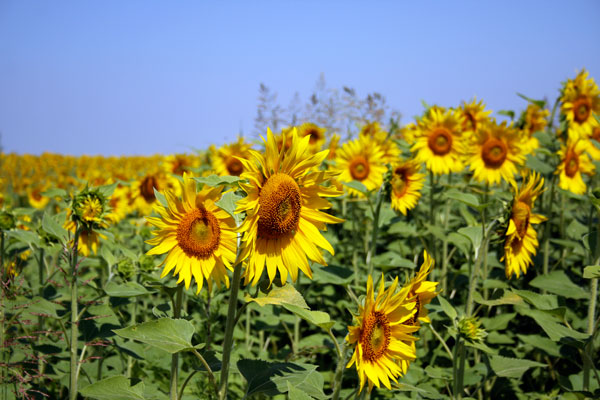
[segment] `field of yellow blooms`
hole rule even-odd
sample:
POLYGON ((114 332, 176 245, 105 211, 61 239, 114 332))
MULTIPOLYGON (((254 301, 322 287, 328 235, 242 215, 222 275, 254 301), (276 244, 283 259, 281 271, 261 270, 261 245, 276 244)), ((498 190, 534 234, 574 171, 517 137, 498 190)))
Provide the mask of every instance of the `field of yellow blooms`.
POLYGON ((0 257, 1 285, 0 328, 0 399, 293 399, 571 399, 600 398, 598 284, 600 273, 600 184, 595 172, 600 166, 600 89, 586 71, 564 81, 554 101, 529 99, 524 110, 493 112, 479 99, 451 107, 425 105, 422 115, 401 127, 398 120, 365 119, 342 132, 310 121, 271 131, 265 124, 261 137, 253 141, 240 137, 236 142, 190 154, 143 157, 75 157, 47 154, 37 156, 0 153, 0 257))

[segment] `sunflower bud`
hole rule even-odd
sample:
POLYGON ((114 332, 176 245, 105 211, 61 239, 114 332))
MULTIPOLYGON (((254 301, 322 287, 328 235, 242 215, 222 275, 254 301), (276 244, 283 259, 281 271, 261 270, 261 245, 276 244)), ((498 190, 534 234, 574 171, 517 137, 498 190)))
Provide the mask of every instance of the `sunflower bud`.
POLYGON ((86 188, 75 196, 72 203, 72 217, 73 221, 78 222, 84 225, 89 229, 96 228, 102 226, 104 214, 107 208, 106 204, 107 202, 105 197, 97 190, 91 190, 86 188))
POLYGON ((119 261, 117 265, 117 270, 119 274, 123 279, 127 280, 132 278, 135 274, 135 267, 133 263, 130 259, 124 259, 120 261, 119 261))
POLYGON ((462 336, 471 341, 480 341, 484 339, 487 335, 484 329, 480 328, 481 322, 477 317, 470 317, 461 319, 458 324, 459 330, 462 336))
POLYGON ((12 214, 7 211, 0 211, 0 230, 9 230, 14 228, 15 226, 15 218, 12 214))
POLYGON ((139 260, 140 270, 147 273, 154 271, 155 267, 154 259, 151 255, 142 254, 139 260))

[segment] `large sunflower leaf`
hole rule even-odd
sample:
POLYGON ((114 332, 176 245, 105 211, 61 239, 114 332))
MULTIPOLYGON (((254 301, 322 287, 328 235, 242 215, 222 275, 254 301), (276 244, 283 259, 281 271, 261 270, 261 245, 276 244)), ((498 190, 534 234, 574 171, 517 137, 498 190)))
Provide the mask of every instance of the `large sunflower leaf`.
POLYGON ((498 377, 520 378, 530 367, 545 367, 547 365, 530 360, 511 358, 500 356, 490 356, 490 365, 498 377))
POLYGON ((309 308, 301 294, 297 291, 293 285, 288 283, 281 287, 275 287, 266 295, 253 298, 248 295, 244 296, 247 302, 255 302, 261 306, 264 306, 268 304, 279 305, 284 305, 286 304, 296 306, 305 309, 309 308))
POLYGON ((313 311, 302 308, 294 305, 288 304, 283 304, 284 307, 290 311, 308 322, 320 327, 327 331, 332 328, 335 323, 334 321, 331 321, 329 314, 321 311, 313 311))
POLYGON ((223 185, 231 185, 236 183, 242 180, 236 176, 219 176, 214 174, 206 177, 198 177, 192 178, 196 181, 200 183, 205 184, 212 187, 223 185))
POLYGON ((112 281, 105 286, 104 290, 108 296, 113 297, 132 297, 150 294, 153 292, 148 291, 145 287, 138 283, 133 281, 129 281, 124 283, 119 283, 112 281))
POLYGON ((119 336, 126 338, 140 341, 173 354, 193 347, 191 341, 194 331, 194 325, 187 320, 181 319, 162 318, 157 320, 134 325, 126 328, 113 330, 119 336))
POLYGON ((142 381, 133 386, 130 386, 128 377, 118 375, 104 379, 89 385, 79 390, 81 395, 95 399, 102 400, 144 400, 144 385, 142 381))
POLYGON ((540 275, 533 279, 530 283, 531 286, 568 298, 577 299, 585 299, 589 297, 589 295, 585 290, 573 283, 565 273, 563 270, 557 270, 545 275, 540 275))

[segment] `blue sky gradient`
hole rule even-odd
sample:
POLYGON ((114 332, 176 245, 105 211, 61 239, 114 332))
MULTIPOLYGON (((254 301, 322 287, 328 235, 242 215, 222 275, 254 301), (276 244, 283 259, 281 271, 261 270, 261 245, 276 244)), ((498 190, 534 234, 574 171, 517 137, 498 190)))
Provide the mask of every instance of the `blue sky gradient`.
POLYGON ((476 96, 483 99, 491 110, 524 108, 526 103, 514 94, 520 92, 535 98, 556 98, 561 82, 585 67, 593 78, 600 79, 600 1, 591 1, 416 2, 288 1, 227 2, 205 1, 54 1, 0 0, 0 130, 2 146, 6 152, 123 155, 184 152, 234 140, 240 130, 252 134, 260 82, 277 92, 282 104, 287 105, 296 91, 306 101, 322 72, 329 87, 353 86, 361 97, 374 90, 384 95, 391 107, 403 113, 403 124, 422 111, 421 100, 450 107, 476 96))

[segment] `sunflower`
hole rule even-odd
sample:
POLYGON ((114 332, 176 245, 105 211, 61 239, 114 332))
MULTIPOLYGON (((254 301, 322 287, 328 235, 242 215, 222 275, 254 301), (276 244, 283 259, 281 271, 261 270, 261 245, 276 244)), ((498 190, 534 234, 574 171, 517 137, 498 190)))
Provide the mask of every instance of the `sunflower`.
POLYGON ((214 152, 212 158, 212 168, 217 175, 224 176, 226 175, 239 176, 244 172, 243 166, 239 158, 248 158, 251 144, 246 142, 241 135, 236 142, 230 144, 224 145, 214 152))
POLYGON ((474 132, 479 129, 480 125, 489 121, 489 116, 491 113, 491 111, 485 111, 485 105, 481 99, 478 103, 474 97, 473 102, 467 104, 464 100, 461 105, 457 110, 464 118, 462 122, 462 127, 463 131, 469 131, 474 132))
POLYGON ((163 263, 164 267, 161 278, 165 277, 174 268, 174 275, 178 275, 177 283, 184 282, 187 290, 189 288, 193 277, 197 285, 197 294, 201 291, 205 280, 210 290, 214 281, 220 288, 223 282, 228 288, 229 280, 226 268, 232 269, 231 265, 236 256, 237 238, 235 221, 230 215, 215 204, 221 197, 221 187, 205 187, 197 193, 196 183, 191 174, 185 172, 181 184, 182 199, 177 198, 172 190, 166 190, 164 194, 168 203, 166 207, 158 203, 153 208, 161 217, 146 217, 147 221, 158 229, 152 232, 156 237, 145 242, 153 246, 146 254, 151 255, 168 253, 163 263))
POLYGON ((514 176, 517 172, 517 165, 522 165, 525 161, 525 150, 522 137, 510 124, 508 127, 505 120, 499 125, 493 119, 491 122, 482 124, 472 137, 467 156, 467 163, 472 171, 473 169, 474 178, 479 181, 491 184, 499 184, 503 179, 509 182, 514 182, 514 176))
POLYGON ((375 141, 379 144, 383 152, 382 162, 384 164, 397 162, 400 156, 400 150, 394 141, 389 138, 388 132, 383 129, 377 121, 373 122, 370 122, 361 127, 359 137, 365 137, 375 141))
POLYGON ((334 160, 336 157, 337 151, 339 147, 340 135, 334 133, 331 137, 329 143, 328 147, 329 151, 327 158, 327 160, 334 160))
POLYGON ((106 217, 106 200, 99 191, 86 188, 75 196, 72 201, 72 205, 67 212, 67 219, 64 225, 64 228, 74 233, 79 229, 79 234, 77 246, 78 252, 87 257, 92 253, 96 254, 100 242, 100 238, 105 239, 107 237, 96 230, 107 228, 106 217))
POLYGON ((110 209, 106 219, 115 224, 122 220, 127 215, 130 210, 128 194, 129 194, 129 188, 122 186, 117 186, 115 189, 108 202, 110 209))
POLYGON ((185 154, 173 154, 165 157, 163 164, 163 168, 166 173, 175 175, 182 176, 184 172, 196 166, 196 162, 192 156, 185 154))
POLYGON ((325 249, 333 255, 335 250, 319 231, 327 229, 325 223, 338 223, 343 221, 319 210, 331 207, 330 203, 321 197, 335 197, 341 194, 337 189, 323 186, 333 173, 316 169, 327 156, 328 149, 312 155, 308 149, 310 137, 299 138, 295 129, 292 129, 289 149, 278 150, 275 137, 271 131, 267 129, 266 151, 264 155, 251 150, 251 160, 241 159, 246 172, 241 175, 241 179, 246 179, 250 182, 239 184, 248 195, 237 203, 236 213, 246 212, 246 218, 238 230, 244 234, 242 239, 243 245, 241 259, 247 259, 244 275, 246 285, 251 282, 253 286, 258 284, 266 264, 269 282, 273 281, 278 270, 282 282, 287 281, 288 272, 295 283, 298 275, 298 268, 312 279, 312 273, 307 258, 322 265, 326 265, 321 249, 325 249))
POLYGON ((531 224, 538 224, 548 219, 540 214, 535 214, 532 212, 535 200, 543 191, 544 179, 540 177, 537 173, 534 172, 524 179, 520 189, 517 187, 516 183, 512 183, 515 192, 509 224, 505 235, 504 256, 500 259, 505 261, 505 270, 506 276, 509 280, 514 274, 518 279, 521 272, 525 274, 528 268, 532 263, 531 257, 536 254, 538 244, 537 233, 531 224))
POLYGON ((407 211, 413 209, 416 205, 421 195, 420 191, 424 184, 425 175, 418 172, 422 166, 416 160, 408 160, 398 164, 393 167, 393 174, 391 180, 391 204, 392 208, 399 211, 405 216, 407 211))
POLYGON ((415 153, 415 160, 426 164, 427 169, 438 175, 453 172, 460 172, 464 167, 462 158, 464 152, 462 127, 463 117, 454 111, 450 110, 443 111, 437 108, 430 108, 428 113, 419 122, 414 133, 414 142, 410 150, 415 153))
POLYGON ((417 358, 414 343, 416 339, 412 334, 420 328, 411 322, 417 307, 417 296, 409 297, 409 287, 404 287, 396 293, 398 285, 397 276, 389 287, 385 289, 385 280, 382 274, 377 295, 375 296, 372 278, 369 274, 367 282, 367 290, 363 305, 359 306, 358 315, 354 315, 355 325, 347 327, 349 332, 346 339, 349 345, 355 345, 355 351, 346 367, 350 368, 355 363, 360 383, 361 392, 366 380, 370 391, 374 385, 379 388, 381 382, 386 388, 391 389, 390 379, 397 383, 397 379, 405 373, 409 362, 417 358))
POLYGON ((575 141, 568 141, 566 146, 562 146, 558 153, 561 161, 554 174, 559 174, 559 188, 570 191, 575 194, 583 194, 586 190, 586 185, 582 177, 582 173, 589 175, 593 175, 595 168, 586 152, 592 145, 589 140, 579 140, 575 141))
POLYGON ((547 119, 550 113, 548 109, 543 109, 536 104, 530 103, 522 116, 522 126, 521 130, 524 138, 524 152, 527 154, 531 153, 539 147, 539 142, 537 138, 533 137, 534 133, 544 130, 547 124, 547 119))
POLYGON ((41 194, 48 188, 44 186, 38 185, 37 186, 31 187, 27 189, 27 193, 29 204, 33 207, 37 209, 42 209, 46 207, 50 200, 50 198, 41 194))
POLYGON ((593 128, 592 132, 589 138, 590 144, 587 149, 588 153, 592 158, 592 159, 596 161, 600 161, 600 126, 598 126, 593 128))
MULTIPOLYGON (((360 181, 369 190, 373 190, 380 187, 383 182, 383 175, 386 171, 386 167, 382 160, 384 156, 383 150, 379 144, 364 134, 357 139, 344 143, 338 151, 336 159, 336 169, 339 173, 338 180, 342 182, 360 181)), ((356 190, 347 187, 349 195, 363 197, 364 195, 356 190)))
POLYGON ((314 153, 320 151, 322 147, 325 142, 325 136, 326 128, 320 127, 313 123, 307 122, 297 127, 298 136, 301 138, 308 136, 309 138, 309 149, 314 153))
POLYGON ((130 197, 131 206, 135 209, 142 215, 149 215, 152 211, 152 207, 156 201, 155 190, 160 191, 164 191, 168 189, 177 189, 179 185, 173 188, 172 185, 175 181, 170 182, 162 172, 148 172, 146 175, 132 182, 130 190, 130 197))
POLYGON ((594 118, 593 113, 600 114, 600 91, 593 78, 587 79, 588 71, 582 70, 574 80, 568 80, 564 86, 562 91, 561 102, 561 112, 570 125, 580 126, 584 131, 589 132, 595 127, 599 125, 598 121, 594 118))

